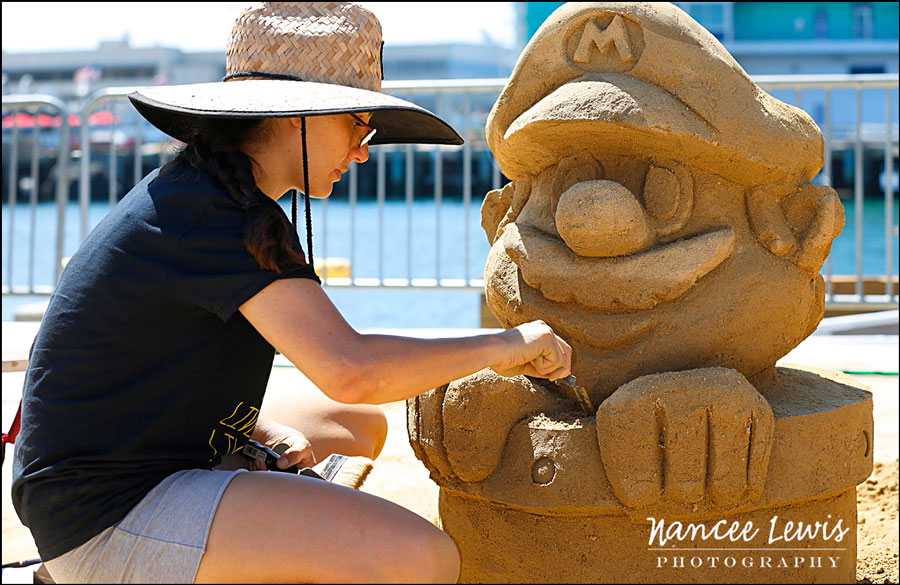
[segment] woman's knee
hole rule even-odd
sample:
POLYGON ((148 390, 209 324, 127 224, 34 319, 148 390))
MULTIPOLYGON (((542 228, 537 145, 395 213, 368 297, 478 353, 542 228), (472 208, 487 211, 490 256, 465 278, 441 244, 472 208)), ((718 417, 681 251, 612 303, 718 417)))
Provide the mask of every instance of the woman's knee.
POLYGON ((380 407, 372 405, 351 405, 345 410, 334 415, 332 421, 343 427, 352 437, 352 445, 348 449, 352 452, 342 453, 347 455, 362 456, 374 459, 379 455, 385 443, 388 430, 388 424, 384 412, 380 407))
POLYGON ((375 406, 368 416, 368 423, 369 433, 372 443, 372 453, 371 458, 373 459, 377 457, 383 449, 388 431, 388 423, 384 411, 379 407, 375 406))
POLYGON ((431 545, 432 553, 431 573, 432 582, 439 583, 456 583, 458 579, 460 570, 460 558, 458 549, 453 540, 444 531, 439 531, 431 545))
POLYGON ((415 562, 407 563, 405 568, 395 567, 404 574, 395 574, 392 579, 397 582, 439 583, 456 583, 459 577, 460 565, 460 558, 458 550, 452 539, 444 532, 430 525, 431 530, 406 534, 408 548, 401 556, 407 559, 415 559, 415 562))
POLYGON ((319 461, 331 453, 339 453, 350 456, 364 456, 374 459, 381 451, 385 443, 388 427, 384 412, 378 405, 348 405, 332 401, 313 387, 313 391, 299 392, 295 394, 280 392, 268 393, 259 415, 302 431, 313 445, 314 451, 319 461))

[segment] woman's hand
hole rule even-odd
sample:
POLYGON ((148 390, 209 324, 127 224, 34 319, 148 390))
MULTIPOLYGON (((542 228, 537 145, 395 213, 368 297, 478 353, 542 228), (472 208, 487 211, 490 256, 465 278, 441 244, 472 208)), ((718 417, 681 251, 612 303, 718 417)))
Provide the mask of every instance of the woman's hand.
POLYGON ((545 322, 539 320, 523 324, 498 334, 509 342, 508 356, 500 362, 491 365, 491 369, 503 376, 508 377, 523 374, 529 376, 541 377, 555 380, 570 375, 572 349, 563 339, 556 335, 545 322))
MULTIPOLYGON (((296 464, 299 468, 312 467, 317 462, 311 444, 301 431, 265 418, 259 417, 251 438, 273 449, 281 443, 289 445, 275 464, 282 470, 296 464)), ((261 462, 254 462, 260 465, 254 465, 254 470, 265 469, 265 465, 261 462)))

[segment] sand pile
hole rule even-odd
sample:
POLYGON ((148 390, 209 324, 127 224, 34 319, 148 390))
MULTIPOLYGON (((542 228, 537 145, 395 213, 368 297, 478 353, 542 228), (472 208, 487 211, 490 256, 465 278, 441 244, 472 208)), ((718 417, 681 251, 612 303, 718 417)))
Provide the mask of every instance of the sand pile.
POLYGON ((891 463, 875 462, 872 475, 863 483, 857 486, 858 526, 857 533, 858 539, 857 582, 869 584, 898 583, 898 503, 898 460, 891 463))

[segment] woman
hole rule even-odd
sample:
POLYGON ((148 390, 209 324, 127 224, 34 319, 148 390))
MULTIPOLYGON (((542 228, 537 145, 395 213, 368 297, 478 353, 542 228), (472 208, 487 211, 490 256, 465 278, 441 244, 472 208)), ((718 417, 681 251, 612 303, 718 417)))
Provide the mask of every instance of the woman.
POLYGON ((226 82, 147 89, 130 96, 140 114, 187 145, 173 162, 143 179, 90 234, 63 273, 32 350, 22 403, 22 427, 15 453, 13 499, 21 520, 30 528, 50 574, 61 581, 146 582, 456 581, 460 559, 451 540, 428 522, 398 506, 365 493, 296 475, 234 470, 234 461, 249 438, 269 446, 288 445, 277 466, 307 466, 335 451, 376 457, 384 438, 383 414, 371 405, 404 399, 488 366, 505 375, 525 374, 556 378, 568 375, 571 349, 542 322, 530 323, 500 334, 457 339, 427 340, 358 334, 344 321, 322 290, 313 269, 307 197, 308 258, 276 199, 295 188, 312 197, 327 197, 350 163, 368 159, 368 141, 460 143, 459 136, 433 114, 380 92, 380 26, 372 14, 354 5, 265 3, 239 15, 229 43, 226 82), (276 348, 319 388, 324 397, 298 393, 299 413, 288 426, 258 416, 276 348))

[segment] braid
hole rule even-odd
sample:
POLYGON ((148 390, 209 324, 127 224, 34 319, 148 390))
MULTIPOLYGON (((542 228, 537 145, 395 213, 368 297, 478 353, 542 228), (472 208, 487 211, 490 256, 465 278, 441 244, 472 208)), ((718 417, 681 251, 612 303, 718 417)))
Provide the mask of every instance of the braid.
POLYGON ((266 197, 258 191, 251 167, 256 162, 236 147, 260 124, 258 120, 221 120, 201 125, 193 141, 187 144, 175 158, 163 168, 163 172, 169 172, 183 163, 187 163, 194 168, 209 175, 224 188, 229 197, 242 207, 247 215, 243 237, 244 246, 253 257, 261 268, 279 273, 293 266, 308 263, 300 248, 296 230, 288 221, 284 214, 258 198, 266 197))
MULTIPOLYGON (((302 159, 304 184, 306 226, 307 236, 307 248, 310 264, 314 266, 313 261, 313 252, 312 229, 310 205, 310 189, 309 185, 306 131, 306 118, 302 116, 301 122, 302 159)), ((296 211, 292 220, 296 227, 296 211)))

